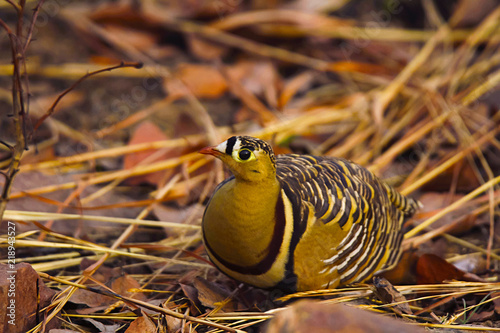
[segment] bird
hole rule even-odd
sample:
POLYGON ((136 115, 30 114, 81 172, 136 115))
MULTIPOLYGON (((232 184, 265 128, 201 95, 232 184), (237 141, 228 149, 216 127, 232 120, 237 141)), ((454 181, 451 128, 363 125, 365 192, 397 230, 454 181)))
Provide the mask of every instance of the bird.
POLYGON ((420 205, 418 201, 403 195, 360 165, 342 158, 295 154, 275 154, 270 144, 263 140, 249 136, 233 136, 218 145, 200 149, 200 153, 217 157, 233 174, 217 186, 206 206, 202 220, 203 241, 209 258, 219 270, 235 280, 263 289, 278 289, 289 292, 295 292, 337 288, 369 280, 374 274, 391 269, 396 266, 402 254, 403 223, 419 209, 420 205))

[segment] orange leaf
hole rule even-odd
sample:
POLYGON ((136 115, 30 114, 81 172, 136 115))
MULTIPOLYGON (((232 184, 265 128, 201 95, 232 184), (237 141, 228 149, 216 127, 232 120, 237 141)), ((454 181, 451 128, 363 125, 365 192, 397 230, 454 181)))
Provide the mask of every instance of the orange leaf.
POLYGON ((158 331, 156 326, 147 315, 148 314, 143 313, 143 316, 138 318, 133 321, 125 332, 126 333, 154 333, 158 331))
POLYGON ((228 87, 226 81, 219 71, 211 66, 194 64, 183 64, 175 74, 175 78, 167 81, 166 80, 165 87, 169 94, 176 95, 185 95, 185 88, 189 89, 191 93, 200 98, 217 98, 221 96, 226 92, 228 87), (182 83, 178 81, 179 79, 182 83))
POLYGON ((417 284, 432 284, 441 283, 446 280, 458 280, 463 279, 465 273, 443 259, 433 254, 424 254, 418 259, 416 268, 417 278, 417 284))
MULTIPOLYGON (((167 139, 167 137, 156 125, 149 121, 145 121, 139 125, 134 132, 129 142, 129 145, 158 141, 167 139)), ((158 154, 158 150, 148 150, 146 151, 138 152, 126 155, 124 159, 124 169, 131 169, 142 163, 152 155, 156 154, 149 162, 153 162, 164 159, 168 156, 166 151, 162 153, 158 154)), ((127 184, 136 185, 142 182, 148 182, 156 185, 163 177, 164 172, 156 172, 146 175, 132 178, 127 180, 127 184)))

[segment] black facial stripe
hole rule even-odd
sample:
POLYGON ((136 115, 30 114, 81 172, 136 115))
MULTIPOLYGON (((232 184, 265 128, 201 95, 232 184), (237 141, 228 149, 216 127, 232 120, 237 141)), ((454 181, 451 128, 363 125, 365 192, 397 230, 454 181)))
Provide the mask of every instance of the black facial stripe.
POLYGON ((227 141, 226 149, 225 153, 228 155, 232 155, 233 148, 236 142, 237 138, 234 136, 230 138, 227 141))

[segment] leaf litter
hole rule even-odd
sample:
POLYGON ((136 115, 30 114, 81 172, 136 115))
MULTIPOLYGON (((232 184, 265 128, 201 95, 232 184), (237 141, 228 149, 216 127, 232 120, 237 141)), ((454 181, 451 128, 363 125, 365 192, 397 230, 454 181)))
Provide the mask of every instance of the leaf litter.
MULTIPOLYGON (((19 300, 20 332, 76 332, 117 331, 121 332, 300 331, 318 324, 317 329, 372 332, 376 327, 408 331, 424 326, 435 331, 499 331, 498 218, 500 171, 499 53, 500 7, 493 1, 457 1, 455 5, 426 0, 414 4, 394 1, 385 5, 364 1, 336 1, 314 4, 302 1, 215 1, 130 2, 68 3, 51 13, 50 1, 19 3, 27 14, 31 8, 47 24, 35 24, 25 53, 32 112, 24 118, 38 129, 31 131, 13 186, 12 156, 20 153, 0 144, 0 167, 6 176, 0 178, 2 188, 9 188, 0 235, 0 246, 8 248, 7 221, 16 222, 16 260, 39 274, 38 285, 18 268, 18 288, 27 288, 26 297, 49 291, 34 309, 19 300), (288 295, 249 287, 223 276, 206 259, 199 226, 203 209, 215 186, 228 175, 221 165, 196 153, 203 146, 215 144, 236 133, 253 135, 270 141, 279 153, 297 152, 343 157, 364 165, 406 194, 421 200, 425 207, 408 223, 404 246, 408 251, 396 272, 384 273, 388 280, 369 285, 288 295), (386 316, 370 317, 361 327, 355 311, 385 312, 386 316), (122 62, 142 63, 142 68, 118 66, 112 70, 101 69, 122 62), (400 320, 385 321, 391 313, 400 320)), ((0 41, 0 103, 5 110, 14 109, 10 84, 13 73, 8 38, 0 41)), ((11 145, 21 142, 6 115, 0 122, 1 141, 11 145)), ((8 26, 20 18, 9 2, 4 2, 0 8, 8 26)), ((2 263, 9 263, 2 251, 2 263)))

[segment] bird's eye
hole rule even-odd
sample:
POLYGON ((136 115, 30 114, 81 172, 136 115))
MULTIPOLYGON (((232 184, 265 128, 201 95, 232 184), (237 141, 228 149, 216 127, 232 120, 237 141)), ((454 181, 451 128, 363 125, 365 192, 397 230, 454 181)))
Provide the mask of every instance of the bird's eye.
POLYGON ((241 160, 244 161, 248 160, 251 156, 252 154, 249 150, 245 149, 241 150, 240 150, 238 155, 241 160))

